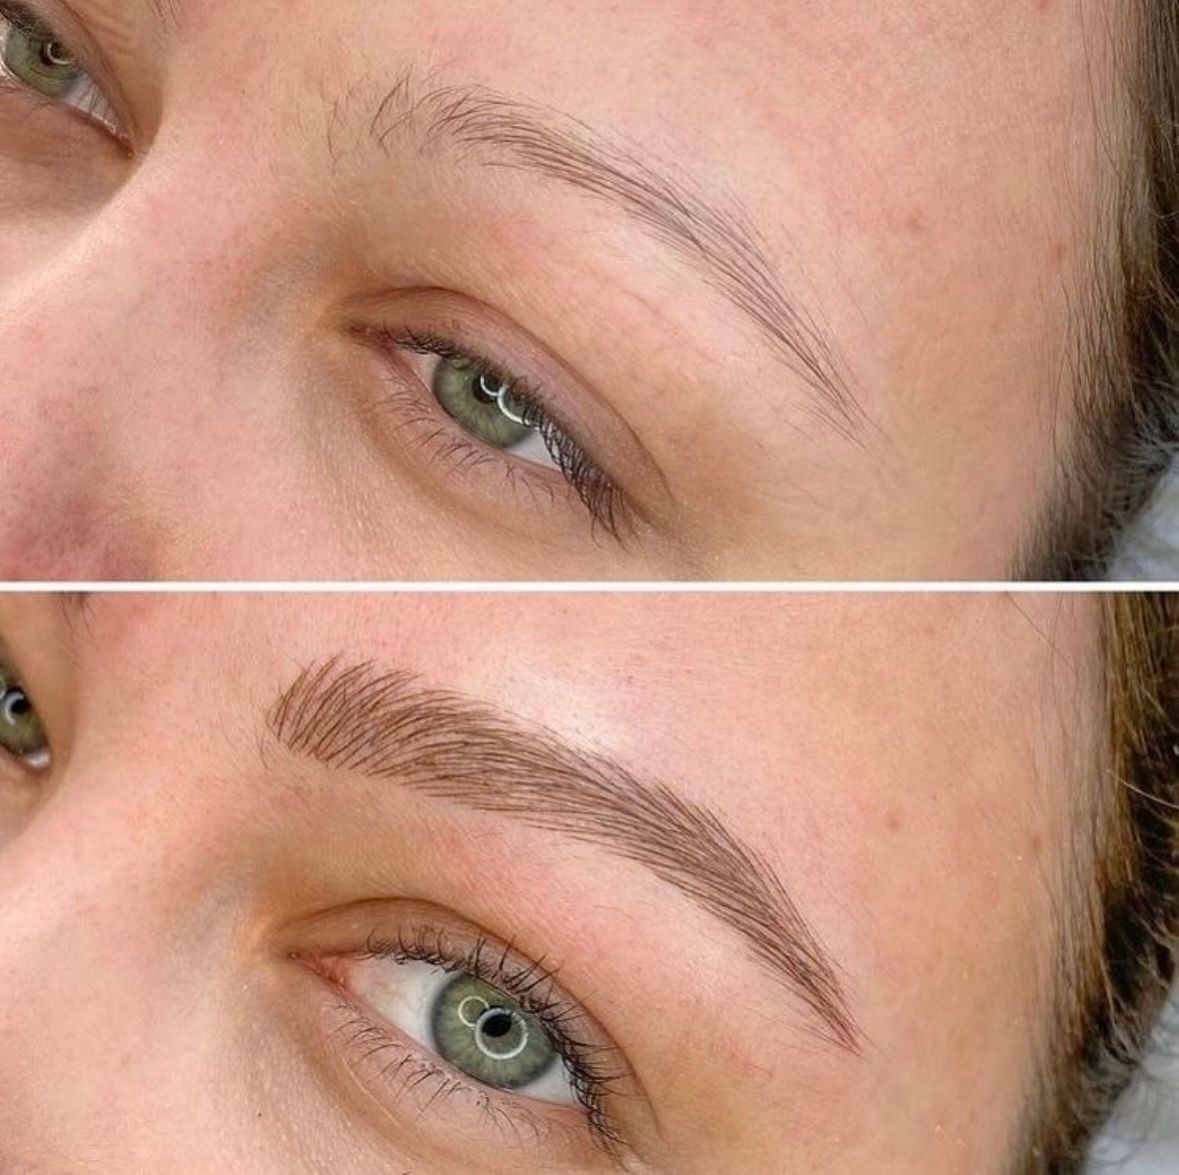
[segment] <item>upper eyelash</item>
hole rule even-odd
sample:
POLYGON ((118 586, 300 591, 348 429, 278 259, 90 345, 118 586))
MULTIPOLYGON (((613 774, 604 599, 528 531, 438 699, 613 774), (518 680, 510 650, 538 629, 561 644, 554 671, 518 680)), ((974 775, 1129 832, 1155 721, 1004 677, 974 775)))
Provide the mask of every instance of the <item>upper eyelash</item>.
POLYGON ((402 932, 394 940, 371 934, 363 951, 352 957, 390 959, 397 963, 422 962, 450 973, 466 973, 512 996, 526 1012, 535 1017, 549 1033, 567 1069, 576 1098, 586 1112, 595 1140, 609 1152, 621 1145, 621 1137, 605 1109, 607 1093, 623 1076, 617 1067, 603 1062, 602 1055, 613 1050, 580 1039, 571 1025, 580 1016, 576 1007, 552 988, 556 973, 540 963, 513 964, 509 946, 498 947, 482 936, 462 952, 451 948, 444 931, 422 928, 409 939, 402 932))
MULTIPOLYGON (((73 50, 64 39, 59 36, 57 29, 31 7, 13 0, 0 0, 0 19, 21 32, 28 34, 49 34, 73 50)), ((110 103, 95 81, 91 78, 94 89, 89 104, 66 104, 64 108, 86 117, 108 131, 125 151, 130 153, 130 142, 127 136, 115 123, 109 113, 110 103)), ((48 107, 57 107, 62 105, 58 100, 40 96, 19 80, 8 76, 0 68, 0 88, 17 91, 44 103, 48 107)))
POLYGON ((386 343, 419 354, 472 365, 485 372, 497 382, 510 385, 514 399, 523 406, 525 422, 539 433, 563 477, 574 489, 597 525, 601 526, 616 540, 621 538, 626 516, 625 497, 579 442, 562 426, 554 420, 544 405, 542 395, 526 381, 503 370, 497 363, 437 335, 409 330, 395 331, 388 329, 383 332, 386 343))
MULTIPOLYGON (((388 344, 417 353, 471 364, 486 372, 497 381, 512 386, 514 399, 524 407, 525 422, 537 431, 561 474, 585 506, 595 526, 601 526, 615 541, 622 541, 624 531, 631 518, 625 496, 569 431, 555 420, 544 406, 543 398, 527 381, 510 375, 495 362, 433 334, 406 330, 400 331, 387 330, 380 332, 388 344)), ((26 32, 55 31, 30 8, 10 0, 0 0, 0 17, 26 32)), ((95 111, 81 110, 85 114, 96 115, 95 111)), ((100 120, 113 131, 107 120, 100 120)))
POLYGON ((0 0, 0 16, 19 29, 24 32, 39 32, 48 28, 48 24, 30 8, 13 0, 0 0))

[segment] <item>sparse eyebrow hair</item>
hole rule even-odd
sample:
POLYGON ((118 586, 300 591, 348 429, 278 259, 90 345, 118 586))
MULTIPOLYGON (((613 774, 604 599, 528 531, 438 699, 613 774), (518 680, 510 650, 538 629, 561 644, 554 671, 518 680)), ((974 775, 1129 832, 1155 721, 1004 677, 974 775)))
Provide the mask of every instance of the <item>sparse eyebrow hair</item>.
POLYGON ((810 314, 790 298, 746 210, 734 196, 721 205, 710 201, 686 177, 660 172, 630 149, 609 141, 580 120, 545 107, 512 99, 481 86, 420 86, 412 71, 406 70, 381 102, 371 120, 371 135, 383 150, 408 138, 425 150, 442 145, 458 149, 462 157, 476 154, 483 165, 526 172, 565 184, 618 208, 683 257, 752 322, 782 362, 817 394, 812 409, 846 438, 854 440, 863 419, 862 409, 847 383, 835 344, 810 314))
POLYGON ((833 963, 767 861, 726 827, 714 812, 677 794, 663 783, 643 781, 610 758, 572 747, 547 730, 531 727, 483 703, 454 692, 424 687, 411 673, 382 670, 372 663, 348 665, 338 658, 304 669, 267 712, 267 728, 284 749, 328 767, 388 781, 424 795, 460 804, 474 811, 505 816, 595 847, 647 869, 742 937, 755 958, 817 1016, 816 1034, 854 1053, 861 1040, 833 963))

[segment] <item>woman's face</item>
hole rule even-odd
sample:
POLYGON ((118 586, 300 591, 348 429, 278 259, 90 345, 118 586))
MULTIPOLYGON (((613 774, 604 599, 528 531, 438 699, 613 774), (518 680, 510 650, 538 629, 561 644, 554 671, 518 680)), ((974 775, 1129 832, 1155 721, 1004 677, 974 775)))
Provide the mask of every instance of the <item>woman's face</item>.
POLYGON ((1109 46, 1125 6, 1076 0, 982 6, 972 0, 604 3, 593 0, 420 0, 412 6, 371 0, 26 0, 0 3, 4 90, 0 96, 0 466, 11 474, 0 510, 0 578, 322 578, 1005 577, 1040 514, 1072 430, 1071 356, 1108 161, 1099 147, 1114 74, 1109 46))
POLYGON ((656 1172, 930 1172, 1000 1170, 1017 1142, 1061 961, 1053 930, 1070 899, 1061 878, 1084 868, 1066 856, 1094 750, 1092 607, 1084 599, 506 597, 96 598, 86 606, 39 598, 0 599, 2 658, 47 727, 53 762, 42 774, 5 761, 0 775, 0 1169, 18 1170, 441 1172, 622 1169, 656 1172))

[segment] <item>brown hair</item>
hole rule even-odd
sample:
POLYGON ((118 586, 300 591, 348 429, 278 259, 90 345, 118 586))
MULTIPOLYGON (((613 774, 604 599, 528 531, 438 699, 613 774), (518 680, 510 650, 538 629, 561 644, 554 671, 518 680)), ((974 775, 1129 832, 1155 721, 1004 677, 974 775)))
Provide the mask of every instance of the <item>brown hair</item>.
POLYGON ((1115 152, 1114 174, 1094 252, 1094 278, 1078 307, 1073 380, 1079 389, 1075 438, 1063 454, 1056 490, 1036 526, 1016 571, 1021 578, 1044 580, 1101 579, 1108 575, 1120 535, 1146 506, 1179 449, 1179 4, 1174 0, 1126 0, 1132 16, 1112 36, 1124 84, 1116 115, 1115 141, 1128 140, 1129 147, 1115 152))
POLYGON ((1140 1066, 1154 1027, 1176 973, 1176 949, 1179 944, 1179 595, 1124 595, 1112 594, 1102 604, 1102 638, 1108 737, 1104 743, 1096 804, 1083 805, 1092 813, 1076 855, 1091 879, 1059 928, 1067 978, 1056 994, 1056 1014, 1040 1082, 1013 1168, 1022 1175, 1053 1175, 1080 1170, 1090 1144, 1140 1066))

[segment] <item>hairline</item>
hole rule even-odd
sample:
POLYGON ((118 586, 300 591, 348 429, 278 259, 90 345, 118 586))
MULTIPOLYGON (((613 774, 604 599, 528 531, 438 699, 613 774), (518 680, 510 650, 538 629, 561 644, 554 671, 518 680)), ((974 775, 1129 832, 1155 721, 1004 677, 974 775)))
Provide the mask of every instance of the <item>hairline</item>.
POLYGON ((1126 530, 1145 510, 1179 446, 1179 409, 1174 384, 1179 371, 1179 276, 1166 267, 1176 265, 1174 229, 1168 241, 1159 227, 1168 215, 1178 215, 1179 187, 1173 172, 1174 128, 1163 125, 1178 117, 1175 63, 1167 56, 1179 51, 1176 16, 1138 0, 1131 0, 1132 8, 1110 38, 1114 62, 1112 95, 1097 103, 1103 128, 1101 143, 1121 144, 1120 155, 1101 168, 1095 200, 1095 223, 1087 277, 1072 294, 1074 310, 1065 377, 1077 391, 1071 434, 1059 446, 1052 485, 1020 544, 1012 570, 1015 579, 1045 582, 1107 579, 1126 530))

